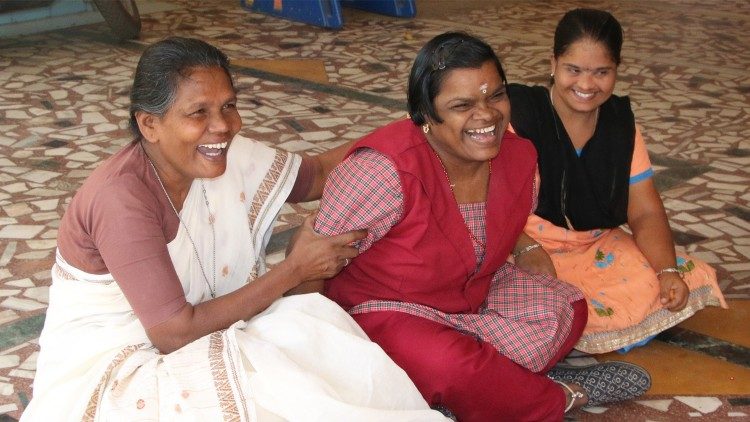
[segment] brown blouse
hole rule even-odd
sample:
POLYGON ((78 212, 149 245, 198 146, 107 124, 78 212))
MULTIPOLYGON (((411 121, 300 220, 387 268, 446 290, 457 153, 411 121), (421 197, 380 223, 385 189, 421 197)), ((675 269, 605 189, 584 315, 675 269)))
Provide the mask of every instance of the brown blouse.
MULTIPOLYGON (((62 219, 58 234, 58 251, 71 266, 92 274, 111 274, 122 290, 143 326, 148 329, 171 318, 186 304, 183 289, 171 262, 167 246, 175 237, 180 223, 154 174, 143 149, 138 142, 133 142, 102 163, 90 176, 75 195, 62 219)), ((315 160, 304 159, 288 201, 298 201, 307 195, 314 177, 315 160)))

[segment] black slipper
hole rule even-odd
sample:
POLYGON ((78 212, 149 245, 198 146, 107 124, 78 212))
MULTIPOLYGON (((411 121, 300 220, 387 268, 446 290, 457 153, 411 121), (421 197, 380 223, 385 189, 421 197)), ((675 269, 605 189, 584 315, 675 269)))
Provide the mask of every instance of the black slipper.
POLYGON ((636 365, 624 362, 612 361, 585 366, 576 366, 561 364, 554 367, 547 375, 552 380, 576 384, 580 386, 586 391, 588 398, 587 406, 595 406, 601 404, 633 399, 645 393, 651 387, 651 378, 646 370, 636 365))

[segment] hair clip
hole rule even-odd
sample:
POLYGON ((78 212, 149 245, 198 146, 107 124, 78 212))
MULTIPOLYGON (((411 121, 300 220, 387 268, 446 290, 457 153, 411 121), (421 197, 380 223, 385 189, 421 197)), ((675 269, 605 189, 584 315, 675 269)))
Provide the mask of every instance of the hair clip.
POLYGON ((457 47, 463 44, 464 40, 461 39, 451 45, 451 41, 448 41, 436 48, 433 54, 433 58, 437 57, 437 61, 432 64, 432 71, 443 70, 446 68, 446 61, 453 53, 457 47))

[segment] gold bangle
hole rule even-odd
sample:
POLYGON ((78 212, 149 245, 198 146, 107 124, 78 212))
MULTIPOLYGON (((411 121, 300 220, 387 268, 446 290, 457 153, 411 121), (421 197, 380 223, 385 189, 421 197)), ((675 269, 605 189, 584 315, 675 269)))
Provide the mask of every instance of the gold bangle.
POLYGON ((541 247, 541 244, 537 243, 534 243, 523 248, 517 252, 511 255, 515 258, 534 249, 541 247))
POLYGON ((656 272, 656 276, 657 278, 661 276, 662 274, 667 273, 676 273, 679 275, 681 275, 681 271, 676 267, 668 267, 656 272))

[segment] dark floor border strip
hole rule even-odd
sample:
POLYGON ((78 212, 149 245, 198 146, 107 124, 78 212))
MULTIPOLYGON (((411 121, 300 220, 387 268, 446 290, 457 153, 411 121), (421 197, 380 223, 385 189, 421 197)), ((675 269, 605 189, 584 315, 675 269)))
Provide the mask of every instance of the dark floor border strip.
MULTIPOLYGON (((232 64, 230 69, 235 73, 253 77, 272 82, 289 84, 301 88, 345 98, 383 107, 394 110, 406 110, 406 103, 402 101, 376 95, 337 85, 320 83, 290 76, 265 71, 251 67, 232 64)), ((126 41, 119 44, 121 46, 126 46, 133 50, 140 51, 144 50, 148 45, 139 42, 131 41, 126 41)))
POLYGON ((729 398, 728 401, 732 406, 750 406, 750 397, 736 397, 732 398, 729 398))
POLYGON ((705 354, 732 363, 750 368, 750 348, 734 344, 726 341, 685 329, 678 327, 674 327, 659 334, 656 338, 661 341, 673 345, 689 350, 705 354))
MULTIPOLYGON (((319 83, 289 76, 278 74, 235 64, 230 67, 233 72, 273 82, 290 84, 301 88, 380 106, 396 111, 401 110, 406 111, 406 102, 372 94, 336 85, 319 83)), ((95 42, 110 44, 114 47, 124 48, 140 53, 147 48, 149 44, 134 40, 119 40, 108 33, 100 33, 84 26, 60 30, 72 36, 88 38, 95 42)), ((215 40, 209 39, 207 41, 216 44, 215 40)), ((18 44, 9 46, 22 46, 18 44)))
POLYGON ((30 317, 1 326, 0 327, 0 351, 2 351, 21 344, 26 341, 39 337, 44 324, 46 314, 42 314, 30 317))
POLYGON ((253 68, 243 66, 231 65, 233 72, 274 82, 291 84, 306 89, 322 93, 333 95, 384 107, 395 110, 406 110, 406 104, 401 101, 371 94, 340 86, 319 83, 289 76, 272 73, 253 68))

